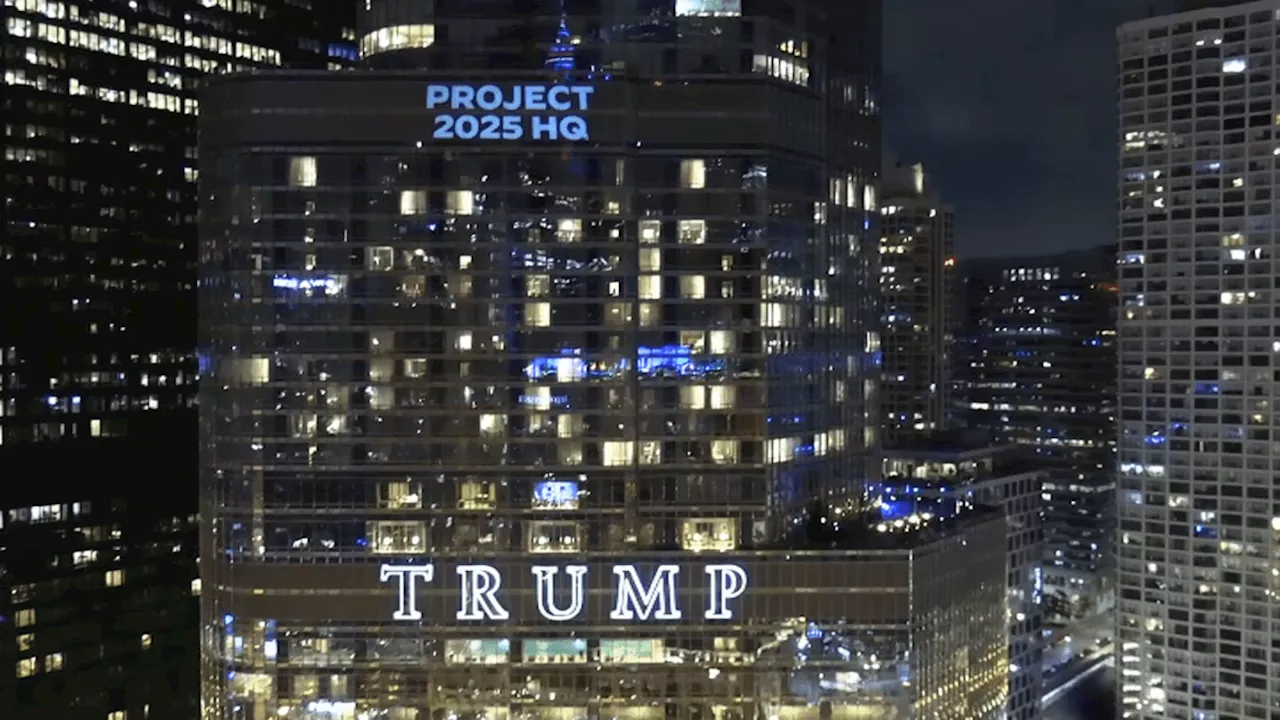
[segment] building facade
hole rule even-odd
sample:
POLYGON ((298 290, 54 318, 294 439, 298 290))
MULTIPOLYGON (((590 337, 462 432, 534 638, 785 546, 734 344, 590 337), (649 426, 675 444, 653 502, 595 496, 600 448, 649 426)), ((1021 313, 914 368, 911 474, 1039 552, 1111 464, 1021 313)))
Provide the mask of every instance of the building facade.
POLYGON ((766 653, 765 627, 793 610, 769 601, 733 611, 668 597, 665 583, 744 603, 772 580, 750 557, 795 538, 813 501, 856 509, 865 483, 878 474, 874 417, 878 376, 875 308, 878 8, 869 2, 798 3, 784 16, 744 13, 733 3, 668 2, 631 17, 562 12, 558 2, 486 5, 483 16, 412 3, 365 3, 359 41, 374 72, 241 77, 216 83, 204 98, 202 119, 202 345, 215 378, 202 395, 205 622, 204 712, 207 719, 387 711, 389 717, 745 717, 775 706, 804 715, 808 701, 705 653, 766 653), (399 602, 420 593, 422 617, 399 602))
POLYGON ((1024 462, 1005 448, 974 442, 956 433, 947 433, 885 450, 883 482, 876 492, 885 513, 895 517, 917 513, 921 507, 935 508, 940 500, 954 505, 972 503, 1000 509, 1006 518, 1007 538, 1002 560, 1007 573, 1006 621, 1009 665, 1007 679, 1008 695, 1003 717, 1013 720, 1038 720, 1041 716, 1044 644, 1042 635, 1044 587, 1042 561, 1044 532, 1041 525, 1040 490, 1044 475, 1038 464, 1024 462))
POLYGON ((1015 453, 1044 467, 1045 590, 1048 619, 1059 624, 1091 616, 1112 605, 1116 414, 1116 246, 1110 245, 1051 256, 963 261, 961 265, 964 318, 958 346, 961 369, 957 374, 957 413, 968 427, 987 431, 998 443, 1015 445, 1015 453))
POLYGON ((207 74, 293 65, 322 68, 355 62, 354 43, 342 40, 341 18, 323 18, 305 2, 277 0, 5 0, 0 5, 3 214, 0 218, 0 380, 0 661, 0 703, 5 718, 190 718, 197 709, 198 669, 195 519, 197 482, 195 384, 196 134, 197 88, 207 74))
POLYGON ((74 0, 8 0, 2 5, 4 152, 5 217, 0 250, 0 296, 10 318, 0 330, 0 368, 8 380, 0 390, 0 446, 148 433, 164 429, 173 412, 192 408, 195 376, 196 140, 197 91, 205 75, 274 67, 335 67, 353 62, 354 44, 342 43, 340 23, 323 21, 305 3, 166 0, 103 3, 74 0))
POLYGON ((884 364, 884 428, 886 443, 908 442, 946 429, 951 413, 952 358, 955 311, 954 211, 928 185, 924 169, 920 164, 886 170, 882 183, 880 259, 884 364))
POLYGON ((1275 39, 1280 29, 1280 2, 1269 1, 1207 8, 1128 23, 1118 29, 1120 313, 1119 324, 1120 388, 1117 577, 1122 712, 1135 720, 1274 716, 1280 706, 1280 673, 1274 639, 1280 632, 1276 595, 1280 588, 1280 507, 1276 494, 1280 333, 1277 329, 1275 193, 1275 39))
POLYGON ((42 720, 46 718, 186 718, 198 713, 199 678, 197 547, 194 422, 170 435, 136 443, 124 438, 86 452, 52 453, 33 443, 6 450, 7 478, 0 512, 0 698, 6 720, 42 720), (176 463, 150 464, 137 462, 154 450, 153 441, 185 447, 186 477, 173 473, 176 463))

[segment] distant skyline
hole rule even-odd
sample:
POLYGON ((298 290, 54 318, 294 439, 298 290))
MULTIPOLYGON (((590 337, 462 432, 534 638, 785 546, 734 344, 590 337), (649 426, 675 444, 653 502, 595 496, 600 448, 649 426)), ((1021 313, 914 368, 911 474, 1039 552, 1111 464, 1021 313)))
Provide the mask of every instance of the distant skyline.
POLYGON ((1040 0, 1030 3, 1014 0, 957 3, 950 0, 895 0, 885 3, 885 123, 887 144, 903 163, 923 162, 941 196, 956 207, 956 249, 962 257, 1039 255, 1094 246, 1113 241, 1115 225, 1115 29, 1122 21, 1144 15, 1152 3, 1139 0, 1040 0))

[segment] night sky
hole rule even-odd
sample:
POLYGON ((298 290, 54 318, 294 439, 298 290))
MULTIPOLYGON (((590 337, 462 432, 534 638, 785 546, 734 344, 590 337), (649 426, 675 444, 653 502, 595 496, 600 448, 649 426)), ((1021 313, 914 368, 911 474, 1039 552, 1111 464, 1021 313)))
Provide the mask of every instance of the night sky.
POLYGON ((1115 29, 1122 21, 1143 17, 1152 2, 1135 0, 886 0, 885 5, 885 121, 887 146, 905 163, 923 162, 944 198, 956 206, 957 249, 962 257, 1039 254, 1112 242, 1115 224, 1115 29))

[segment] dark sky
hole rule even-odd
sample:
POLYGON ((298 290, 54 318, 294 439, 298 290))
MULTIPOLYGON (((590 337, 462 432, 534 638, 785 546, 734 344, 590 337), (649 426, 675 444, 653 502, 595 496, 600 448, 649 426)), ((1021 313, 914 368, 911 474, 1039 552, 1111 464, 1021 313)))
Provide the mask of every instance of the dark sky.
POLYGON ((956 207, 957 247, 962 257, 1038 254, 1108 243, 1114 236, 1115 86, 1114 39, 1117 24, 1143 15, 1147 2, 1135 0, 885 0, 885 126, 888 145, 905 163, 923 162, 943 197, 956 207))

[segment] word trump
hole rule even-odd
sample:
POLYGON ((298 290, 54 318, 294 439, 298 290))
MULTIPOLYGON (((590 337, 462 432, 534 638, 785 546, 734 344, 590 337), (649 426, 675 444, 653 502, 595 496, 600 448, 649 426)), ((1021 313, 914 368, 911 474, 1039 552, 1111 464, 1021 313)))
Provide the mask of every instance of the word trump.
MULTIPOLYGON (((614 565, 613 570, 613 600, 609 618, 618 621, 679 620, 684 616, 678 602, 677 583, 681 568, 677 565, 659 565, 647 581, 641 578, 639 570, 633 565, 614 565)), ((537 611, 545 619, 552 622, 572 621, 582 616, 586 604, 588 565, 536 566, 531 567, 537 611)), ((470 564, 457 566, 459 604, 455 614, 457 621, 504 621, 510 619, 510 613, 499 597, 504 580, 498 569, 490 565, 470 564)), ((733 614, 728 602, 742 596, 748 588, 747 572, 739 565, 713 564, 705 566, 707 604, 701 616, 709 620, 732 620, 733 614)), ((424 619, 418 604, 418 587, 435 581, 435 564, 409 565, 384 564, 380 570, 380 582, 398 582, 398 607, 392 619, 409 621, 424 619)))
POLYGON ((426 94, 426 107, 430 110, 447 110, 451 112, 436 115, 433 138, 468 140, 519 140, 527 137, 534 140, 560 140, 581 141, 589 139, 588 123, 584 117, 575 113, 587 111, 595 88, 587 85, 531 84, 503 87, 491 84, 479 86, 457 84, 453 85, 429 85, 426 94), (550 114, 512 114, 517 112, 550 114))

